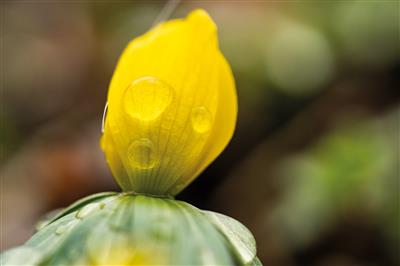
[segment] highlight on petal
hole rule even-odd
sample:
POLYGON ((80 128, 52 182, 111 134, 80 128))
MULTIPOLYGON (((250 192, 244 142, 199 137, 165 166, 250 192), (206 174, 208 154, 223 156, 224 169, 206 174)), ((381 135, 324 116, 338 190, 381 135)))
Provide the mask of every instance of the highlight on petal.
POLYGON ((241 261, 246 265, 250 264, 256 257, 256 243, 254 238, 250 231, 242 224, 234 219, 228 216, 214 212, 210 211, 203 211, 206 217, 208 217, 210 222, 212 222, 228 240, 237 254, 241 261))
POLYGON ((19 246, 6 251, 0 255, 0 265, 5 266, 30 265, 34 265, 38 264, 41 259, 43 255, 41 252, 31 247, 27 246, 19 246))
POLYGON ((146 265, 161 265, 165 264, 165 255, 162 254, 160 250, 157 250, 157 256, 154 256, 154 250, 150 247, 146 247, 146 243, 134 244, 131 240, 129 235, 125 232, 120 232, 113 230, 106 224, 103 224, 95 229, 95 232, 88 238, 86 246, 89 256, 90 266, 101 266, 114 265, 123 266, 146 265), (107 237, 107 241, 103 241, 105 237, 107 237))
POLYGON ((217 32, 216 25, 204 10, 195 10, 184 19, 177 19, 162 23, 143 35, 133 40, 124 51, 118 63, 109 88, 108 103, 108 111, 101 143, 109 165, 119 185, 126 191, 160 195, 175 195, 185 187, 219 155, 231 139, 235 127, 237 112, 237 101, 234 80, 229 66, 218 47, 217 32))

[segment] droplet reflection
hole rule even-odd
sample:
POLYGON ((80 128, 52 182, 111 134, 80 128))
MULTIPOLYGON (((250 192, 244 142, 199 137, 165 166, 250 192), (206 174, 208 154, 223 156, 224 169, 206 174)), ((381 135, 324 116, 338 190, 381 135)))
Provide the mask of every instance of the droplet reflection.
POLYGON ((210 130, 212 123, 212 116, 210 112, 206 107, 202 106, 198 107, 194 107, 192 111, 192 115, 191 119, 193 128, 196 132, 200 133, 204 133, 210 130))
POLYGON ((173 90, 171 86, 157 78, 153 77, 143 77, 134 81, 130 84, 126 90, 124 97, 124 105, 125 111, 133 117, 140 120, 144 121, 148 121, 156 119, 167 107, 171 102, 173 98, 173 90))
POLYGON ((140 169, 149 169, 153 168, 156 164, 156 156, 153 143, 148 139, 146 138, 141 138, 143 139, 139 139, 132 142, 128 149, 128 155, 131 163, 136 167, 140 169))

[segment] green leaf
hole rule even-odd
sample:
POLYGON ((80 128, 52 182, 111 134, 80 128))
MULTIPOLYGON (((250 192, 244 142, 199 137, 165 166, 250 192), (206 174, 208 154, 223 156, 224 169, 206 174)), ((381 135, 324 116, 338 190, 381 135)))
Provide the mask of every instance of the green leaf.
POLYGON ((76 220, 75 216, 76 212, 69 214, 54 222, 45 227, 32 236, 33 237, 26 242, 27 246, 35 248, 36 250, 40 250, 44 255, 51 253, 58 244, 63 241, 63 236, 66 235, 65 232, 60 232, 64 228, 68 228, 69 230, 73 229, 72 223, 76 220))
POLYGON ((79 207, 72 208, 62 216, 46 226, 35 234, 26 244, 33 250, 39 251, 42 259, 34 266, 79 265, 108 265, 112 263, 119 265, 137 264, 147 265, 246 265, 239 258, 230 241, 209 218, 200 210, 186 203, 170 199, 152 197, 122 193, 118 195, 92 201, 85 201, 86 205, 79 207))
POLYGON ((97 197, 93 199, 97 201, 87 201, 85 205, 80 207, 72 208, 62 216, 60 218, 56 219, 44 227, 35 234, 32 238, 28 240, 26 244, 41 251, 45 256, 52 253, 57 247, 60 244, 65 240, 65 236, 69 234, 70 231, 74 231, 74 228, 80 224, 77 222, 84 220, 84 218, 91 215, 99 212, 103 209, 107 209, 111 212, 112 206, 106 208, 102 205, 113 205, 112 203, 118 197, 113 197, 101 198, 97 197))
POLYGON ((25 246, 20 246, 15 248, 8 250, 0 255, 0 265, 5 266, 11 266, 20 265, 29 266, 33 266, 38 264, 42 257, 41 253, 35 249, 31 247, 25 246))
MULTIPOLYGON (((94 211, 82 220, 75 218, 75 220, 79 220, 70 228, 68 228, 68 223, 65 231, 57 236, 60 239, 58 243, 53 242, 54 248, 47 253, 44 260, 40 261, 40 266, 69 265, 90 265, 87 250, 87 241, 94 228, 97 228, 104 221, 105 213, 101 211, 94 211)), ((51 244, 50 240, 47 244, 51 244)), ((105 237, 103 241, 107 240, 105 237)), ((67 217, 60 219, 62 220, 66 218, 67 217)))
POLYGON ((51 211, 42 216, 38 222, 37 222, 35 227, 36 229, 36 231, 38 231, 45 227, 47 225, 57 216, 64 210, 63 208, 59 208, 51 211))
POLYGON ((91 202, 92 202, 108 197, 113 196, 119 194, 116 192, 101 192, 103 193, 99 193, 88 196, 79 200, 75 202, 71 205, 63 210, 55 216, 55 217, 48 221, 47 225, 70 213, 75 211, 86 205, 91 202))
POLYGON ((256 256, 256 243, 254 238, 250 231, 242 224, 236 220, 228 216, 214 212, 210 211, 202 211, 208 217, 209 221, 213 223, 222 233, 229 241, 243 263, 246 264, 252 263, 256 256))
POLYGON ((185 237, 186 243, 191 242, 191 244, 194 248, 193 250, 197 257, 201 259, 191 265, 234 265, 235 254, 233 254, 223 235, 219 231, 203 214, 201 210, 189 204, 182 201, 171 201, 177 206, 182 215, 182 217, 186 222, 188 229, 189 229, 185 237))
POLYGON ((247 265, 250 266, 262 266, 262 264, 258 257, 255 257, 253 261, 249 264, 247 265))

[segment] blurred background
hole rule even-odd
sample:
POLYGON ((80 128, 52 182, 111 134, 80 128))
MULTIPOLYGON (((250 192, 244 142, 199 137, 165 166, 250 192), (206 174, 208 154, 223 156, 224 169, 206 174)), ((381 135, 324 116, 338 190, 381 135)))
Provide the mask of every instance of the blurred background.
MULTIPOLYGON (((292 265, 321 266, 399 265, 400 217, 399 179, 400 71, 399 1, 271 1, 183 1, 170 17, 183 17, 192 9, 202 7, 210 13, 219 27, 220 45, 234 71, 239 98, 239 115, 236 133, 228 148, 196 181, 177 197, 199 207, 224 213, 237 219, 249 227, 256 237, 259 257, 265 265, 280 266, 292 265)), ((114 182, 99 146, 101 120, 109 82, 118 58, 127 43, 150 28, 165 5, 164 1, 79 1, 73 2, 27 1, 1 2, 1 111, 0 115, 1 223, 1 250, 23 243, 34 231, 35 223, 50 210, 63 207, 88 194, 119 189, 114 182)))

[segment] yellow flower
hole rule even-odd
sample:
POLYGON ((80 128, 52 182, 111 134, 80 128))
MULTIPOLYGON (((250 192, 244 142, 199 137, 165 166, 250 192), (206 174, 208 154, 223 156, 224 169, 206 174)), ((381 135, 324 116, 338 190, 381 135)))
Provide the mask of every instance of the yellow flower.
POLYGON ((160 24, 143 35, 133 40, 124 51, 118 63, 109 88, 108 109, 101 145, 105 152, 108 163, 119 185, 126 191, 157 195, 175 195, 185 187, 219 155, 232 137, 237 117, 237 102, 234 81, 229 65, 219 50, 216 25, 204 10, 195 10, 189 14, 187 18, 173 20, 160 24))
MULTIPOLYGON (((157 255, 154 255, 155 251, 150 248, 146 248, 146 249, 135 246, 130 246, 128 245, 124 246, 120 243, 116 242, 114 246, 107 246, 107 249, 102 250, 98 251, 93 257, 90 266, 133 266, 156 265, 165 265, 164 260, 164 255, 157 250, 157 255)), ((85 265, 84 263, 79 265, 85 265)))

